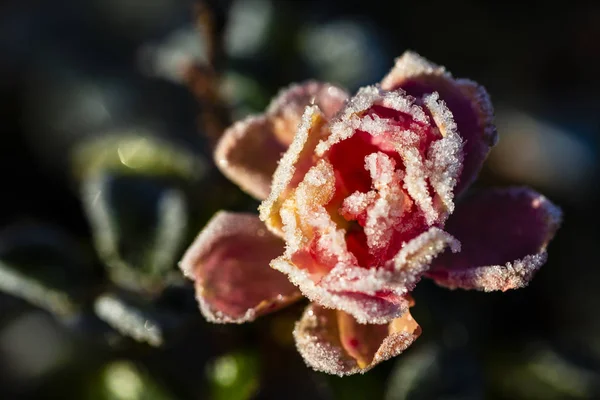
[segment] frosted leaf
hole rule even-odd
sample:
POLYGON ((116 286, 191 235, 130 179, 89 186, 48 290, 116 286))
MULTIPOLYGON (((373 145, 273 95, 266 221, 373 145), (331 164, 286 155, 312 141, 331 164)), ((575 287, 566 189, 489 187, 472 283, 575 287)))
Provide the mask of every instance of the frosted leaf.
POLYGON ((381 83, 382 89, 389 90, 402 89, 408 94, 420 99, 435 92, 439 93, 440 99, 444 101, 451 112, 456 123, 458 132, 464 143, 464 164, 455 189, 455 194, 460 194, 474 181, 490 149, 497 141, 497 132, 493 121, 494 117, 493 110, 489 96, 484 88, 472 81, 465 79, 456 79, 442 67, 435 64, 425 59, 413 52, 406 52, 397 59, 395 65, 381 83))
POLYGON ((139 310, 126 303, 113 294, 103 294, 94 301, 94 311, 102 320, 118 331, 123 335, 128 336, 139 342, 145 342, 152 346, 157 347, 162 346, 164 341, 162 328, 156 322, 139 310))
POLYGON ((455 212, 447 222, 446 229, 462 242, 462 251, 457 254, 444 254, 436 260, 427 274, 440 285, 452 288, 474 289, 486 291, 505 290, 524 287, 547 259, 546 248, 559 226, 561 219, 561 210, 543 196, 530 189, 524 188, 509 188, 482 191, 472 195, 459 204, 455 212))
POLYGON ((250 214, 219 212, 212 218, 187 251, 180 263, 181 270, 189 278, 195 281, 196 294, 202 313, 208 321, 220 323, 241 323, 254 320, 258 316, 277 310, 300 298, 300 294, 284 275, 270 268, 268 263, 283 252, 283 242, 266 229, 257 216, 250 214))
POLYGON ((313 150, 323 134, 322 130, 325 120, 323 115, 317 106, 309 106, 305 111, 293 141, 279 162, 272 178, 272 191, 259 207, 260 217, 271 231, 278 235, 282 235, 282 224, 279 210, 286 197, 300 182, 304 178, 304 174, 313 166, 313 150))
POLYGON ((408 311, 401 317, 395 319, 388 324, 378 325, 362 325, 349 315, 343 312, 323 308, 315 304, 311 304, 307 308, 294 330, 294 336, 298 350, 308 365, 318 371, 341 376, 363 373, 371 369, 376 365, 401 353, 413 343, 421 333, 421 329, 408 311))

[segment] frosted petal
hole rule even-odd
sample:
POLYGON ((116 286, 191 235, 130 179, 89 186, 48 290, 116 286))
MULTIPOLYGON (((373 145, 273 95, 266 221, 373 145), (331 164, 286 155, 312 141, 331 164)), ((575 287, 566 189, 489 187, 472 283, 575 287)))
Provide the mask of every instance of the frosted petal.
POLYGON ((443 101, 439 100, 439 94, 435 92, 424 97, 424 101, 443 137, 442 139, 434 142, 429 149, 426 164, 429 174, 429 181, 437 197, 441 202, 446 210, 447 215, 451 214, 454 210, 454 191, 463 168, 463 141, 457 131, 457 127, 452 114, 443 101))
POLYGON ((336 292, 321 286, 314 281, 307 270, 298 268, 294 263, 284 257, 280 257, 272 261, 271 266, 276 269, 286 274, 291 282, 298 286, 304 295, 312 301, 324 307, 334 309, 342 310, 350 314, 361 323, 368 323, 381 324, 386 323, 404 314, 408 309, 409 303, 402 297, 391 294, 387 294, 384 296, 377 295, 373 296, 359 292, 336 292))
POLYGON ((524 287, 547 259, 546 248, 561 223, 561 210, 543 196, 528 188, 509 188, 482 191, 468 197, 457 206, 457 210, 447 222, 446 229, 462 242, 462 252, 455 254, 444 254, 436 260, 427 275, 439 284, 451 288, 475 289, 485 291, 506 290, 524 287))
POLYGON ((280 91, 278 95, 273 99, 267 110, 267 114, 273 125, 273 129, 277 137, 285 144, 291 144, 306 107, 310 105, 317 105, 327 119, 331 119, 343 106, 349 96, 346 91, 332 84, 314 81, 308 81, 300 84, 294 84, 280 91))
POLYGON ((356 292, 376 297, 382 293, 391 294, 401 296, 413 290, 423 274, 428 270, 433 260, 447 248, 454 252, 460 251, 460 244, 454 237, 438 228, 433 227, 403 245, 401 249, 392 260, 388 261, 384 267, 374 268, 366 268, 338 265, 318 284, 334 292, 356 292))
POLYGON ((270 192, 271 178, 279 159, 286 149, 286 145, 278 140, 274 135, 268 118, 264 116, 251 116, 236 123, 226 130, 218 143, 214 153, 215 163, 225 176, 235 183, 244 191, 258 199, 265 199, 270 192))
POLYGON ((300 298, 300 293, 282 273, 269 268, 269 262, 283 252, 283 241, 270 233, 256 216, 251 214, 233 213, 220 211, 213 217, 188 250, 180 263, 181 270, 189 278, 195 281, 196 293, 200 309, 207 320, 219 323, 241 323, 254 320, 258 316, 277 310, 300 298))
MULTIPOLYGON (((351 163, 358 164, 352 159, 366 151, 377 152, 377 150, 396 153, 402 165, 398 168, 403 174, 395 178, 396 182, 401 181, 404 189, 410 196, 411 200, 420 208, 428 226, 442 222, 453 209, 454 190, 463 167, 463 140, 457 131, 457 126, 450 111, 444 101, 440 100, 438 93, 428 94, 421 99, 422 106, 401 90, 390 92, 374 87, 367 87, 361 89, 330 124, 331 133, 318 144, 315 150, 317 157, 329 157, 338 169, 346 167, 345 175, 360 173, 345 165, 351 163)), ((364 182, 365 178, 356 179, 352 176, 342 176, 347 186, 352 186, 352 180, 364 182)))
POLYGON ((271 231, 282 236, 282 225, 280 213, 281 206, 291 191, 296 188, 310 168, 314 165, 313 154, 316 145, 324 134, 323 129, 326 119, 317 106, 310 106, 305 110, 293 141, 281 159, 273 176, 272 191, 259 207, 260 217, 271 231))
POLYGON ((458 131, 464 142, 464 166, 454 193, 458 194, 465 190, 475 179, 490 149, 497 141, 497 134, 493 119, 493 110, 489 96, 483 87, 469 80, 463 79, 454 79, 451 74, 442 67, 434 64, 413 52, 407 51, 397 59, 395 65, 381 83, 382 89, 389 90, 402 89, 416 98, 421 98, 431 93, 438 92, 440 97, 446 104, 450 110, 457 125, 458 131))
POLYGON ((344 90, 331 84, 312 81, 296 84, 282 90, 272 101, 265 114, 248 117, 234 124, 225 131, 215 150, 214 158, 219 169, 231 180, 239 185, 241 189, 260 200, 264 199, 269 195, 271 186, 272 176, 276 169, 281 156, 292 142, 306 106, 314 104, 321 108, 325 118, 331 118, 342 107, 348 96, 344 90))
POLYGON ((312 303, 307 308, 301 319, 296 325, 294 332, 297 347, 307 364, 315 370, 341 376, 367 372, 376 365, 401 353, 413 343, 421 333, 421 329, 408 311, 400 317, 395 319, 388 324, 378 325, 369 324, 363 325, 359 323, 347 313, 324 308, 312 303))

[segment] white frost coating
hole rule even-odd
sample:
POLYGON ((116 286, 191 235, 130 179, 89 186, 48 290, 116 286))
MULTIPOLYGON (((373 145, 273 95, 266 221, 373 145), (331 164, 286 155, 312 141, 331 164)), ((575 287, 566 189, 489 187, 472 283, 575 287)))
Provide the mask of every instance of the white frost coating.
POLYGON ((345 198, 343 202, 342 207, 339 212, 342 216, 348 220, 356 220, 365 212, 367 208, 372 202, 376 200, 378 194, 374 191, 370 191, 367 193, 358 192, 358 191, 345 198))
MULTIPOLYGON (((365 169, 369 172, 372 179, 373 190, 367 193, 365 200, 370 200, 360 212, 366 212, 366 219, 364 229, 369 249, 372 254, 385 249, 389 243, 396 227, 401 223, 405 210, 405 196, 401 187, 403 172, 395 170, 396 162, 384 153, 378 152, 365 156, 365 169)), ((348 197, 342 205, 357 209, 358 204, 352 204, 355 198, 362 200, 360 195, 355 193, 358 197, 348 197)))
POLYGON ((399 303, 394 303, 374 298, 369 298, 365 295, 359 294, 355 294, 357 295, 332 292, 326 288, 322 287, 313 281, 307 271, 300 269, 296 266, 284 256, 272 260, 270 265, 273 268, 286 274, 292 283, 298 287, 307 298, 323 307, 345 311, 353 316, 360 323, 365 324, 369 323, 374 324, 381 324, 390 322, 391 320, 404 314, 408 309, 409 305, 408 301, 404 300, 399 303))
POLYGON ((420 75, 434 75, 452 77, 444 68, 445 67, 437 65, 422 57, 416 53, 411 51, 406 51, 403 55, 396 59, 396 63, 390 72, 383 79, 381 83, 381 88, 388 90, 392 89, 400 83, 409 78, 420 75))
POLYGON ((323 156, 325 152, 335 144, 343 140, 350 138, 358 128, 360 123, 359 114, 367 110, 374 105, 377 100, 381 99, 382 93, 378 87, 374 86, 369 86, 359 89, 357 94, 348 101, 345 108, 341 110, 337 118, 330 123, 331 135, 326 139, 321 141, 316 148, 316 153, 319 157, 323 156))
POLYGON ((293 84, 281 90, 273 99, 267 108, 266 114, 275 116, 280 115, 287 117, 299 117, 308 105, 317 105, 327 117, 332 117, 343 105, 349 96, 345 90, 332 84, 310 80, 299 84, 293 84))
MULTIPOLYGON (((260 219, 265 222, 270 218, 277 204, 286 190, 289 186, 296 170, 296 165, 303 151, 308 151, 312 153, 312 149, 306 148, 309 144, 309 136, 317 134, 314 129, 320 129, 323 115, 317 106, 307 106, 293 141, 288 149, 283 156, 273 176, 271 187, 271 191, 267 198, 262 202, 259 208, 260 215, 260 219)), ((279 230, 267 223, 266 226, 276 234, 282 234, 279 230)))
POLYGON ((250 308, 242 315, 237 317, 233 317, 211 306, 203 295, 201 290, 196 290, 196 295, 195 296, 201 312, 205 319, 209 322, 217 324, 241 324, 254 321, 257 317, 257 308, 250 308))
POLYGON ((417 147, 409 147, 407 148, 399 149, 399 153, 404 163, 405 170, 404 187, 414 201, 421 209, 428 225, 433 225, 438 217, 438 213, 433 204, 433 201, 429 193, 427 184, 428 172, 425 167, 423 159, 417 147))
POLYGON ((496 126, 494 120, 494 112, 490 97, 484 87, 471 80, 463 78, 456 79, 456 83, 464 95, 470 100, 477 110, 479 122, 483 130, 483 140, 490 148, 496 145, 498 141, 498 136, 496 126))
POLYGON ((297 251, 306 246, 311 239, 317 238, 316 248, 319 254, 328 265, 342 262, 352 265, 356 263, 354 256, 347 250, 345 238, 345 230, 339 229, 337 225, 332 219, 325 206, 332 198, 335 192, 335 181, 333 167, 326 160, 322 160, 309 170, 295 192, 284 204, 280 213, 282 219, 285 238, 287 245, 285 254, 290 258, 297 251))
POLYGON ((133 308, 129 307, 117 298, 111 295, 103 295, 96 299, 94 306, 95 313, 103 320, 121 333, 134 339, 139 342, 145 342, 156 347, 162 345, 163 341, 163 336, 160 328, 154 323, 146 318, 133 308))
MULTIPOLYGON (((381 362, 396 356, 403 352, 419 337, 421 330, 408 311, 405 319, 392 321, 386 328, 388 333, 378 345, 377 350, 368 365, 360 366, 355 358, 346 351, 341 343, 341 339, 337 333, 339 325, 336 314, 315 305, 309 305, 301 318, 296 324, 293 333, 297 349, 304 359, 308 366, 318 371, 340 376, 344 376, 367 372, 381 362)), ((365 332, 360 340, 373 341, 374 337, 365 332)), ((373 326, 375 332, 381 328, 373 326)))
POLYGON ((293 334, 296 346, 308 366, 318 371, 340 376, 342 376, 356 372, 358 368, 356 361, 348 356, 340 344, 338 339, 337 343, 325 340, 318 332, 321 328, 319 318, 312 310, 310 305, 300 320, 296 322, 293 334))
POLYGON ((316 155, 322 156, 335 144, 352 137, 357 129, 364 130, 375 135, 396 130, 388 121, 377 116, 367 116, 361 115, 374 105, 378 105, 398 111, 410 116, 414 120, 424 124, 428 123, 428 119, 422 108, 414 103, 414 99, 401 90, 390 92, 383 91, 375 86, 369 86, 360 89, 356 96, 350 99, 346 106, 339 114, 337 118, 330 123, 331 134, 326 140, 322 140, 316 147, 316 155))
POLYGON ((463 141, 457 130, 457 126, 455 122, 452 114, 444 102, 439 99, 439 94, 435 92, 424 98, 424 103, 430 111, 435 123, 443 137, 439 140, 432 143, 427 156, 426 166, 429 171, 429 181, 433 189, 438 195, 447 211, 447 215, 454 211, 454 189, 463 165, 463 141))
POLYGON ((34 305, 49 311, 60 316, 67 316, 73 313, 77 308, 72 299, 66 293, 46 287, 37 281, 17 271, 8 264, 0 261, 0 290, 13 296, 22 298, 34 305))
POLYGON ((385 291, 390 291, 399 296, 403 295, 413 289, 420 279, 422 274, 429 269, 432 260, 448 247, 455 253, 460 251, 460 244, 454 237, 438 228, 434 227, 406 243, 393 259, 384 266, 370 269, 339 264, 318 284, 331 290, 357 292, 373 295, 378 292, 385 291))
POLYGON ((386 93, 381 102, 383 106, 409 115, 416 121, 425 124, 429 122, 427 117, 422 108, 414 104, 414 98, 408 95, 402 90, 398 90, 386 93))
POLYGON ((508 262, 504 265, 485 266, 463 269, 452 269, 446 270, 447 274, 443 279, 436 279, 436 283, 450 289, 474 289, 487 292, 496 291, 504 291, 526 287, 533 276, 547 260, 547 252, 543 251, 537 254, 528 255, 521 259, 512 262, 508 262))
POLYGON ((340 264, 333 268, 327 276, 323 278, 319 285, 330 290, 362 293, 374 296, 379 291, 391 291, 395 294, 401 296, 406 294, 411 289, 404 284, 404 281, 397 279, 393 271, 382 267, 374 268, 365 268, 348 266, 340 264))
POLYGON ((422 274, 430 268, 431 263, 435 257, 441 253, 448 245, 453 253, 459 252, 461 248, 460 242, 448 233, 438 228, 433 227, 421 234, 404 245, 394 258, 392 263, 396 278, 404 282, 406 286, 413 287, 420 279, 422 274))
MULTIPOLYGON (((394 142, 384 139, 382 145, 390 147, 399 154, 403 161, 406 174, 403 179, 405 189, 423 212, 429 226, 453 212, 453 190, 456 185, 459 174, 462 170, 462 141, 451 113, 436 93, 425 97, 424 101, 433 118, 432 122, 422 108, 414 103, 414 99, 400 90, 389 92, 382 91, 375 87, 368 87, 361 90, 340 113, 339 117, 331 123, 331 134, 317 145, 316 154, 321 157, 335 144, 352 137, 357 130, 364 131, 377 138, 386 134, 394 142), (432 143, 427 154, 421 154, 418 147, 420 136, 418 132, 403 129, 398 125, 399 121, 395 121, 375 115, 361 115, 367 110, 377 104, 398 111, 400 120, 406 114, 415 121, 425 124, 435 122, 442 137, 432 143), (430 184, 444 208, 442 216, 429 191, 430 184)), ((423 129, 413 125, 412 129, 423 129)))
POLYGON ((446 211, 444 217, 454 210, 453 191, 462 167, 462 142, 451 113, 436 93, 425 97, 425 102, 443 138, 433 142, 427 154, 423 156, 418 149, 419 133, 399 128, 398 122, 374 115, 359 115, 375 103, 396 110, 411 117, 416 121, 429 124, 429 119, 421 107, 414 104, 414 100, 401 91, 387 92, 375 92, 373 89, 358 93, 357 97, 364 95, 365 99, 358 99, 355 106, 354 98, 341 113, 341 117, 332 122, 331 130, 332 134, 318 145, 316 151, 318 155, 322 155, 334 144, 351 137, 357 129, 377 137, 387 134, 394 140, 394 149, 402 158, 406 173, 403 186, 423 212, 428 225, 433 225, 440 217, 439 211, 435 206, 429 191, 428 182, 440 199, 446 211))

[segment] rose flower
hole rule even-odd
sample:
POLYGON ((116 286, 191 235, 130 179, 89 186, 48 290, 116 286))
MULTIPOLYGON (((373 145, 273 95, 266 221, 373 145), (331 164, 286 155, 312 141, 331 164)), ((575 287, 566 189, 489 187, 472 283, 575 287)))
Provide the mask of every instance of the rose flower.
POLYGON ((306 363, 319 371, 342 375, 364 372, 380 362, 403 352, 422 332, 410 314, 411 292, 423 276, 445 287, 491 291, 524 287, 546 259, 546 248, 560 224, 560 210, 541 195, 527 188, 492 189, 466 193, 497 137, 490 100, 484 88, 469 80, 453 78, 448 72, 413 53, 406 52, 379 85, 362 88, 352 98, 335 85, 313 82, 292 86, 278 94, 265 113, 234 124, 224 134, 215 150, 215 162, 227 177, 261 201, 260 214, 218 212, 195 240, 180 263, 181 269, 195 284, 201 311, 209 321, 243 323, 287 305, 305 295, 311 302, 293 331, 297 346, 306 363))

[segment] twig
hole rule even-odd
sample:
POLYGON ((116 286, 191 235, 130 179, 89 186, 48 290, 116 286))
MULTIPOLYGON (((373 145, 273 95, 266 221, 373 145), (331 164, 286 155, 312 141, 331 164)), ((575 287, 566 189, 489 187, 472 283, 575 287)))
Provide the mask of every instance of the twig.
POLYGON ((220 94, 221 73, 225 58, 223 40, 226 23, 226 11, 228 2, 220 2, 216 0, 198 0, 194 7, 196 26, 206 45, 207 65, 189 64, 185 66, 183 73, 189 88, 201 105, 200 126, 213 145, 219 139, 225 129, 231 122, 231 117, 227 106, 220 94))

